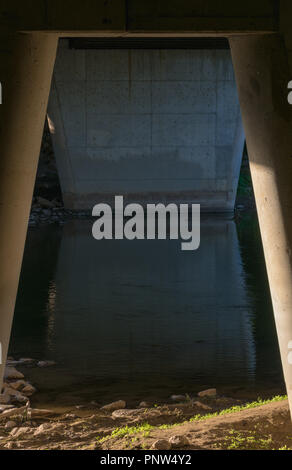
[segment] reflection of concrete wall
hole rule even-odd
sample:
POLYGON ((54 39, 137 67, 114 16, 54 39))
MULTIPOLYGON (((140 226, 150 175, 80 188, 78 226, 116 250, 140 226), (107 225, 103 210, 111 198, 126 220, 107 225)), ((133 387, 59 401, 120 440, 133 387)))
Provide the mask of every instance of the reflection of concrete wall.
POLYGON ((54 128, 53 141, 65 203, 67 207, 88 208, 114 194, 128 195, 128 199, 142 201, 169 200, 178 201, 185 200, 201 203, 203 209, 216 211, 233 209, 244 139, 230 54, 228 50, 70 50, 67 41, 62 40, 59 47, 48 113, 54 128))
POLYGON ((203 221, 200 248, 194 252, 181 252, 179 241, 173 240, 130 241, 126 240, 96 241, 90 236, 91 225, 72 222, 65 225, 56 276, 56 288, 54 332, 57 361, 69 364, 80 374, 95 376, 98 381, 111 378, 142 381, 170 379, 176 377, 188 382, 192 379, 200 383, 207 378, 217 383, 250 379, 255 368, 253 337, 249 318, 250 314, 246 295, 236 230, 234 221, 203 221))

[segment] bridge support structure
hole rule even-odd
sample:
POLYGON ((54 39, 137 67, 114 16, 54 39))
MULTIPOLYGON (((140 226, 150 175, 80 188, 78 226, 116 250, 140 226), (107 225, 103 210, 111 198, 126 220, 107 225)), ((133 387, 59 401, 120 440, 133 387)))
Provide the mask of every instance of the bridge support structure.
POLYGON ((231 51, 245 133, 261 234, 278 338, 284 375, 290 408, 292 412, 292 222, 292 107, 287 100, 287 85, 290 78, 287 53, 283 39, 279 34, 267 35, 241 36, 230 38, 231 51))
POLYGON ((13 33, 1 38, 0 59, 0 69, 2 89, 2 99, 3 103, 0 107, 0 255, 0 341, 1 345, 0 376, 0 389, 1 389, 17 292, 28 222, 45 118, 50 87, 58 40, 58 36, 54 34, 36 33, 13 33))

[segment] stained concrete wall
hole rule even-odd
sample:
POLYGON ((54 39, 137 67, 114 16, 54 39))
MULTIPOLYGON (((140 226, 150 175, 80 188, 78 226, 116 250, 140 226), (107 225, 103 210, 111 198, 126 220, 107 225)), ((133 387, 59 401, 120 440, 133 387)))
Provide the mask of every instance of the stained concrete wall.
POLYGON ((48 113, 65 205, 70 208, 90 208, 99 201, 111 200, 114 194, 123 194, 127 199, 146 203, 152 201, 199 202, 203 210, 214 211, 233 210, 244 140, 239 107, 230 54, 229 50, 77 50, 69 49, 67 40, 60 40, 48 113))

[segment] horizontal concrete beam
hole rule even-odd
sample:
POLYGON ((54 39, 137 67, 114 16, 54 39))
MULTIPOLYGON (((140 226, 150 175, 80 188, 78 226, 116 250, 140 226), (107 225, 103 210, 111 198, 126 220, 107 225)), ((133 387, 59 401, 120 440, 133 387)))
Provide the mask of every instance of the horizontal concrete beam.
POLYGON ((278 0, 246 0, 242 2, 234 2, 234 0, 174 0, 109 0, 105 1, 87 0, 51 0, 47 1, 31 0, 0 0, 0 27, 2 31, 10 29, 24 31, 52 31, 71 36, 89 33, 93 35, 99 32, 121 34, 127 32, 131 34, 147 32, 167 33, 171 32, 179 34, 184 32, 202 34, 220 34, 252 32, 272 32, 278 30, 278 13, 277 8, 278 0))

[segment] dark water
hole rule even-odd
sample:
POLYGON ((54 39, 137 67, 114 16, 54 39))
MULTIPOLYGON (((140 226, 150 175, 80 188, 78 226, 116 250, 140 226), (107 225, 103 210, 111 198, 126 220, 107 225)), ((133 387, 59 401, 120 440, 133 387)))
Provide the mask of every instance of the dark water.
POLYGON ((201 246, 196 252, 182 252, 179 241, 136 240, 96 241, 91 237, 91 223, 87 221, 71 221, 60 227, 49 226, 30 229, 27 241, 10 347, 10 354, 41 359, 51 359, 57 362, 56 367, 43 369, 28 368, 25 373, 37 386, 40 391, 36 400, 56 406, 69 405, 95 400, 103 403, 116 398, 126 398, 129 402, 144 399, 164 400, 174 393, 193 393, 207 387, 216 387, 223 392, 233 394, 240 392, 257 396, 268 396, 284 390, 279 354, 256 214, 245 214, 237 221, 208 217, 201 222, 201 246))

